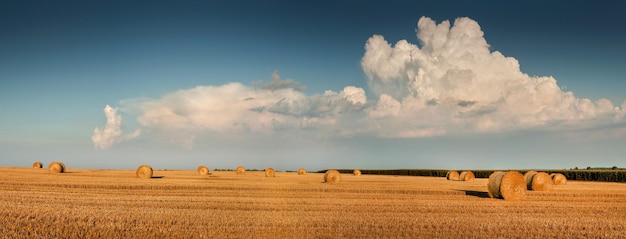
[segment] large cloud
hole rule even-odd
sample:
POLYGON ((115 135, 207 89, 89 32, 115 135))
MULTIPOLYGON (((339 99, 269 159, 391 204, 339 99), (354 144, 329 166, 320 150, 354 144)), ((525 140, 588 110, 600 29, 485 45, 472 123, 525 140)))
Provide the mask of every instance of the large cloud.
MULTIPOLYGON (((408 138, 481 132, 495 132, 525 129, 543 129, 600 128, 612 124, 619 125, 623 123, 625 102, 619 107, 604 99, 594 101, 578 98, 571 92, 563 91, 552 77, 529 76, 521 71, 517 60, 490 49, 478 23, 468 18, 457 18, 452 26, 448 20, 437 24, 429 18, 422 16, 417 25, 417 36, 421 46, 402 40, 391 46, 382 36, 374 35, 367 42, 361 64, 367 76, 367 83, 374 96, 368 99, 363 88, 348 86, 339 92, 331 91, 308 96, 301 91, 305 88, 293 79, 282 80, 276 71, 269 82, 258 82, 250 86, 234 83, 217 86, 199 86, 170 93, 156 99, 134 99, 122 101, 124 112, 136 116, 144 131, 161 133, 171 141, 192 146, 197 135, 220 135, 281 134, 285 135, 302 134, 315 137, 331 137, 351 135, 366 135, 378 137, 408 138)), ((121 119, 114 109, 106 106, 107 124, 103 130, 96 128, 92 139, 97 148, 105 148, 134 135, 122 136, 120 129, 121 119)))
POLYGON ((316 133, 334 131, 344 125, 348 125, 352 114, 358 114, 363 111, 366 104, 365 90, 352 86, 345 87, 341 92, 327 91, 322 94, 307 96, 301 92, 302 86, 292 80, 283 80, 275 73, 272 80, 261 87, 250 87, 237 83, 231 83, 219 86, 198 86, 192 89, 180 90, 166 95, 158 99, 139 99, 123 101, 124 107, 129 113, 137 115, 138 122, 146 128, 157 129, 170 135, 173 141, 189 146, 193 143, 195 136, 201 134, 219 134, 223 135, 269 133, 286 130, 310 130, 315 129, 316 133))
POLYGON ((368 114, 373 118, 390 118, 388 125, 403 125, 383 134, 399 136, 420 136, 450 132, 481 131, 492 131, 549 126, 585 127, 591 124, 606 123, 623 119, 624 111, 605 99, 594 101, 576 98, 572 92, 562 91, 554 78, 530 76, 521 72, 518 61, 511 57, 506 57, 498 51, 491 52, 478 23, 468 18, 458 18, 451 27, 449 20, 438 24, 429 18, 423 17, 418 21, 417 36, 421 43, 421 47, 402 40, 392 46, 381 36, 375 35, 367 41, 365 54, 362 59, 362 67, 368 78, 368 85, 378 98, 378 105, 368 114))

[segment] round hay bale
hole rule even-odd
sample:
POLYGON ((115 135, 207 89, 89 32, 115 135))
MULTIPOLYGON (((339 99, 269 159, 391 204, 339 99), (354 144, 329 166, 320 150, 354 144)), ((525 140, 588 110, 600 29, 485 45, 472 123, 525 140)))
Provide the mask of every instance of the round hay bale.
POLYGON ((39 169, 43 167, 41 166, 43 166, 41 162, 34 162, 32 166, 33 168, 37 168, 39 169))
POLYGON ((305 168, 299 168, 297 172, 298 174, 299 175, 305 175, 307 173, 305 168))
POLYGON ((553 183, 552 179, 550 175, 544 172, 538 172, 532 176, 531 189, 535 191, 551 191, 553 188, 553 183))
POLYGON ((532 178, 534 175, 535 174, 539 172, 535 171, 534 171, 530 170, 532 171, 527 171, 524 175, 524 176, 526 182, 527 188, 528 190, 532 190, 532 178))
POLYGON ((209 175, 209 171, 208 167, 204 166, 202 166, 202 165, 198 167, 197 170, 199 174, 204 176, 205 175, 209 175))
POLYGON ((491 198, 501 198, 505 200, 518 200, 522 199, 525 195, 526 191, 526 186, 525 181, 523 175, 518 172, 514 171, 504 172, 500 171, 496 171, 489 176, 488 189, 488 193, 491 198))
POLYGON ((152 178, 153 174, 153 169, 148 165, 142 165, 138 167, 136 171, 136 176, 139 178, 143 178, 147 179, 152 178))
POLYGON ((273 168, 269 167, 270 168, 266 168, 265 171, 265 177, 275 177, 275 170, 273 168))
POLYGON ((242 166, 238 166, 236 169, 236 174, 244 174, 245 172, 245 168, 242 166))
POLYGON ((475 179, 475 174, 474 176, 473 172, 469 171, 464 171, 462 172, 461 172, 460 176, 460 180, 463 181, 470 181, 475 179))
POLYGON ((59 162, 51 162, 48 167, 50 173, 64 173, 65 171, 65 167, 63 163, 59 162))
POLYGON ((500 186, 502 177, 505 175, 505 172, 499 171, 495 171, 489 176, 488 183, 488 193, 491 199, 492 198, 498 198, 501 196, 500 191, 500 186))
POLYGON ((353 171, 353 175, 356 176, 360 176, 361 175, 361 171, 358 169, 354 169, 353 171))
POLYGON ((554 185, 565 185, 567 183, 567 179, 563 174, 559 173, 552 173, 550 175, 553 181, 554 185))
POLYGON ((335 170, 327 170, 325 174, 324 175, 324 182, 327 183, 337 183, 341 181, 341 175, 339 171, 335 170))
POLYGON ((458 172, 456 171, 448 171, 446 176, 447 180, 451 180, 458 181, 460 180, 460 176, 458 172))

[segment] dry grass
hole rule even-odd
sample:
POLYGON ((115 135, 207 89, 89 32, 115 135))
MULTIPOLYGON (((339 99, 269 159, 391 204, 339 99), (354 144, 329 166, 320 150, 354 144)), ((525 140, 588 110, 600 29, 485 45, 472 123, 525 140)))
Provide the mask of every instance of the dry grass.
POLYGON ((480 178, 462 183, 448 181, 442 177, 422 177, 363 175, 359 177, 345 177, 340 184, 333 185, 321 183, 322 174, 312 173, 301 175, 278 171, 275 180, 263 180, 264 172, 248 172, 244 178, 228 171, 213 171, 211 177, 198 177, 193 170, 175 171, 159 171, 160 178, 149 180, 136 180, 131 170, 101 170, 73 169, 69 173, 58 175, 28 168, 0 168, 0 238, 582 238, 623 238, 626 230, 626 184, 572 181, 549 192, 529 191, 522 201, 491 200, 487 196, 487 179, 480 178))
POLYGON ((136 173, 137 178, 149 179, 152 178, 153 174, 153 169, 148 165, 142 165, 137 168, 136 173))
POLYGON ((276 177, 275 173, 276 175, 276 173, 274 169, 270 167, 271 168, 266 168, 265 171, 265 177, 276 177))
POLYGON ((341 175, 339 171, 335 170, 327 170, 323 178, 325 183, 337 183, 341 181, 341 175))
POLYGON ((209 175, 210 172, 208 167, 202 165, 197 168, 197 171, 199 174, 204 176, 209 175))
POLYGON ((447 172, 446 176, 447 180, 459 181, 460 180, 460 176, 458 172, 456 171, 450 171, 448 172, 447 172))

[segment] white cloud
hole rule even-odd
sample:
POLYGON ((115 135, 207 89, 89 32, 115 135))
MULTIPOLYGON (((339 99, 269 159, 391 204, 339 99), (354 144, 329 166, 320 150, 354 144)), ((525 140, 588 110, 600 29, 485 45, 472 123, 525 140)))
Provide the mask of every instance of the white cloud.
POLYGON ((422 47, 401 40, 392 47, 382 36, 376 35, 368 40, 361 64, 368 78, 368 85, 379 100, 377 107, 369 112, 370 118, 377 118, 383 115, 393 115, 395 120, 390 120, 389 124, 403 123, 404 127, 396 130, 396 135, 403 138, 408 130, 433 126, 439 130, 433 132, 457 132, 494 131, 557 125, 565 125, 573 127, 584 127, 594 124, 623 120, 623 108, 614 106, 610 101, 603 99, 593 102, 588 99, 577 99, 572 92, 562 91, 554 78, 530 76, 521 72, 518 61, 511 57, 506 57, 498 51, 491 52, 478 23, 468 18, 458 18, 451 27, 449 20, 438 24, 429 18, 423 17, 418 21, 417 35, 422 47))
POLYGON ((95 128, 91 139, 96 149, 105 149, 110 147, 115 143, 135 138, 141 134, 141 130, 136 130, 131 133, 126 135, 122 135, 121 125, 122 123, 122 117, 117 112, 117 108, 113 108, 108 105, 107 104, 103 110, 107 119, 106 124, 102 130, 98 127, 95 128))
POLYGON ((362 112, 366 103, 365 91, 359 87, 347 86, 342 92, 327 91, 322 94, 308 96, 299 91, 299 87, 294 88, 285 86, 299 86, 297 82, 290 80, 281 81, 276 72, 271 82, 262 86, 272 85, 281 87, 250 87, 237 83, 231 83, 219 86, 198 86, 192 89, 180 90, 166 95, 158 99, 139 99, 123 101, 126 110, 130 113, 136 115, 139 123, 144 127, 157 130, 171 136, 172 140, 188 147, 192 145, 195 135, 208 134, 228 135, 237 134, 255 134, 289 130, 309 130, 314 129, 320 134, 331 131, 343 124, 342 121, 348 118, 351 112, 362 112))
MULTIPOLYGON (((626 101, 619 107, 604 99, 594 101, 574 97, 572 92, 564 91, 553 77, 529 76, 521 71, 518 61, 497 51, 492 52, 478 23, 468 18, 457 18, 452 26, 448 20, 437 24, 430 18, 421 17, 417 25, 417 37, 421 44, 417 46, 404 39, 391 46, 382 36, 374 35, 367 41, 361 65, 367 76, 367 85, 374 95, 369 101, 363 88, 348 86, 338 92, 329 90, 320 94, 306 95, 301 91, 306 88, 292 79, 282 80, 276 71, 269 82, 257 82, 250 86, 234 83, 217 86, 199 86, 170 93, 156 99, 131 99, 122 102, 124 111, 135 116, 146 132, 155 132, 163 135, 173 142, 191 147, 198 136, 207 135, 227 136, 260 134, 306 135, 316 137, 331 137, 353 135, 367 135, 380 137, 403 138, 430 137, 440 135, 507 131, 529 129, 583 129, 624 122, 626 101)), ((96 128, 92 139, 97 148, 106 148, 125 139, 138 136, 139 132, 121 137, 121 117, 108 105, 105 109, 107 124, 103 130, 96 128)))

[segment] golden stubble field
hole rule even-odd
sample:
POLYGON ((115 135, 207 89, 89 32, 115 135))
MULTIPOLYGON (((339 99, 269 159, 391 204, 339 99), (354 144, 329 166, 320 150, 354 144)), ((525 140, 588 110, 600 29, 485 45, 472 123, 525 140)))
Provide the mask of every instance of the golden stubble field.
POLYGON ((478 179, 471 181, 449 181, 444 178, 428 177, 354 175, 344 174, 339 184, 323 184, 323 174, 313 173, 298 175, 294 172, 277 172, 274 178, 265 177, 263 172, 247 172, 243 175, 237 175, 233 172, 214 172, 209 176, 201 176, 195 170, 181 171, 155 171, 153 179, 137 179, 134 170, 106 170, 70 169, 64 174, 51 174, 45 169, 0 167, 0 237, 5 238, 626 238, 626 184, 572 181, 549 192, 527 192, 526 199, 519 201, 508 201, 487 198, 487 179, 478 179))

